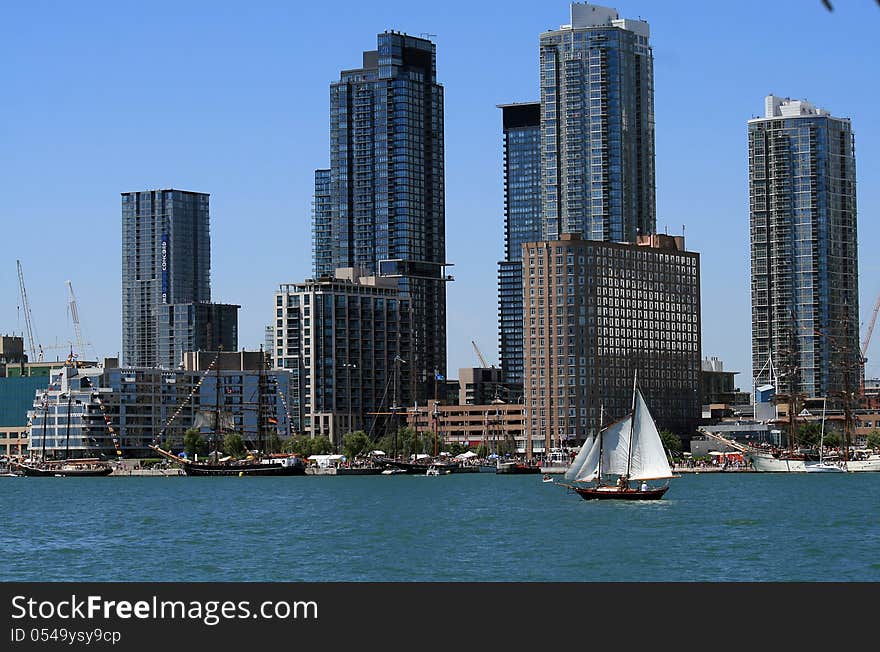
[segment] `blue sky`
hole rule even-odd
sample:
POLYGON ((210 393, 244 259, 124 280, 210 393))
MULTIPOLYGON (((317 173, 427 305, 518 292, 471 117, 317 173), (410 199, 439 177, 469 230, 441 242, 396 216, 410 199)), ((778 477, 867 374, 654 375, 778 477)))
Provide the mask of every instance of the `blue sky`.
MULTIPOLYGON (((538 99, 538 33, 568 22, 569 2, 327 2, 154 2, 10 3, 4 9, 0 35, 0 223, 6 260, 0 270, 0 333, 24 332, 15 260, 21 259, 36 332, 49 356, 62 355, 74 332, 67 308, 67 280, 73 281, 83 331, 95 354, 114 355, 121 349, 121 192, 170 187, 211 193, 213 300, 240 304, 240 347, 257 349, 272 315, 272 294, 279 284, 300 281, 311 274, 310 209, 314 169, 329 165, 329 85, 343 69, 359 66, 362 50, 375 49, 377 33, 387 29, 433 35, 446 102, 447 257, 456 280, 448 286, 449 375, 478 362, 470 340, 475 340, 489 362, 497 364, 496 263, 503 255, 502 141, 499 103, 538 99)), ((837 0, 832 13, 818 0, 715 2, 608 1, 624 17, 648 20, 654 54, 658 230, 685 234, 688 248, 702 255, 703 356, 719 356, 744 390, 751 390, 747 148, 746 121, 761 114, 766 93, 805 99, 853 121, 857 156, 862 332, 866 329, 880 285, 871 245, 880 236, 875 217, 880 209, 877 44, 880 10, 872 0, 837 0)), ((869 350, 868 375, 880 374, 880 334, 869 350)))

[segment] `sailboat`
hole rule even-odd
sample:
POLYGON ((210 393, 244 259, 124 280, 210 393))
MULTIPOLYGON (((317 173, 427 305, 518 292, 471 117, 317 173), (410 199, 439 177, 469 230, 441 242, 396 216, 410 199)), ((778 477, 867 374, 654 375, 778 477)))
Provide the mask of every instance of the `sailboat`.
MULTIPOLYGON (((81 381, 77 388, 72 379, 78 376, 76 358, 72 350, 57 380, 59 393, 50 395, 51 387, 43 394, 40 404, 42 411, 42 428, 41 432, 42 450, 40 458, 33 458, 29 461, 19 461, 12 464, 11 469, 15 474, 33 477, 98 477, 111 475, 113 467, 105 460, 98 457, 80 458, 72 458, 70 454, 70 435, 72 406, 74 401, 73 392, 87 385, 83 384, 87 379, 81 381), (66 436, 65 455, 63 459, 49 459, 46 454, 47 425, 50 403, 54 403, 56 415, 62 399, 66 399, 66 436)), ((32 436, 31 441, 37 438, 32 436)))
POLYGON ((648 481, 674 478, 657 428, 634 376, 632 409, 630 414, 599 430, 596 436, 587 439, 564 476, 575 484, 556 483, 571 489, 586 500, 605 500, 609 499, 628 500, 660 500, 669 488, 668 482, 660 487, 649 486, 648 481), (615 478, 615 482, 609 483, 609 478, 615 478), (639 486, 630 486, 637 481, 639 486))
MULTIPOLYGON (((306 467, 301 457, 294 455, 264 455, 262 450, 256 450, 245 459, 239 460, 220 457, 218 447, 223 438, 223 430, 234 427, 233 415, 229 412, 221 409, 220 374, 218 369, 216 373, 216 390, 214 411, 197 411, 193 427, 207 427, 210 432, 210 439, 213 446, 208 461, 193 461, 165 450, 155 443, 149 447, 163 457, 179 463, 187 476, 277 476, 306 475, 306 467)), ((258 425, 258 447, 262 445, 263 410, 259 409, 257 417, 258 425)), ((262 407, 262 396, 264 365, 261 363, 259 389, 261 393, 258 404, 262 407)), ((215 364, 219 357, 219 351, 217 356, 211 366, 215 364)))

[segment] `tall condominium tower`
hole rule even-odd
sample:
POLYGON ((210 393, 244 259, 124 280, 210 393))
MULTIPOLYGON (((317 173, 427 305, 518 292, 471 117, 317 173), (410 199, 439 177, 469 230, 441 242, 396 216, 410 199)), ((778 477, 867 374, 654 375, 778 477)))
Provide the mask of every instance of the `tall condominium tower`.
POLYGON ((566 233, 577 233, 588 239, 635 242, 637 235, 654 233, 656 221, 655 190, 653 76, 653 56, 649 42, 649 25, 642 20, 620 19, 616 10, 588 4, 571 3, 571 23, 540 35, 540 77, 541 99, 543 238, 555 239, 566 233))
POLYGON ((858 390, 861 359, 859 346, 857 228, 854 141, 850 119, 838 118, 806 102, 767 95, 764 117, 748 120, 749 155, 753 377, 761 383, 769 379, 771 366, 779 393, 823 397, 836 402, 858 390))
POLYGON ((560 240, 525 243, 523 257, 524 297, 524 425, 528 453, 546 452, 549 448, 579 441, 603 427, 624 416, 630 410, 634 373, 659 425, 689 438, 700 419, 700 386, 701 354, 699 254, 685 250, 683 238, 659 234, 640 236, 635 244, 585 240, 576 235, 564 234, 560 240))
POLYGON ((421 399, 432 391, 435 374, 446 374, 446 312, 443 88, 436 80, 436 50, 432 41, 395 32, 378 34, 378 49, 364 52, 362 68, 342 71, 339 81, 330 85, 330 169, 316 171, 313 253, 315 277, 332 276, 337 268, 362 268, 369 273, 398 277, 400 292, 411 297, 414 316, 414 360, 407 361, 419 382, 421 399))
POLYGON ((155 367, 159 364, 160 327, 159 318, 159 305, 210 301, 210 261, 209 194, 171 189, 122 193, 122 343, 124 364, 131 366, 155 367))
POLYGON ((522 383, 523 362, 522 257, 522 243, 540 240, 542 235, 541 222, 541 133, 540 103, 501 104, 504 140, 505 260, 498 262, 499 304, 499 351, 504 383, 522 383))
POLYGON ((275 365, 291 373, 291 392, 288 398, 293 432, 327 437, 338 446, 346 433, 362 428, 378 439, 391 411, 398 414, 399 426, 403 421, 405 407, 412 407, 412 387, 409 365, 412 351, 410 301, 398 295, 395 279, 361 275, 361 270, 339 269, 333 276, 281 286, 275 294, 276 318, 274 333, 276 338, 275 365))

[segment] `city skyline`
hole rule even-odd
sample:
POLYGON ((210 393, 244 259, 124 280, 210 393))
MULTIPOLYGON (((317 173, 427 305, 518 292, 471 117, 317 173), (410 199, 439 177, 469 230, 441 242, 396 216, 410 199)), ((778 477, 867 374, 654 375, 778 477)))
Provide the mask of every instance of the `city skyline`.
MULTIPOLYGON (((10 99, 0 111, 5 126, 0 144, 7 154, 0 169, 6 209, 4 223, 16 251, 0 274, 0 334, 25 331, 13 258, 21 260, 35 328, 49 360, 66 355, 67 342, 73 340, 65 281, 74 283, 84 335, 97 353, 113 356, 121 351, 118 196, 133 188, 182 188, 211 195, 212 300, 241 305, 239 345, 253 351, 263 342, 271 296, 281 283, 297 283, 311 276, 310 222, 315 169, 328 165, 328 84, 386 29, 429 36, 437 45, 437 80, 445 88, 447 257, 456 280, 448 286, 448 375, 477 364, 470 341, 478 343, 491 364, 501 365, 497 354, 497 261, 504 259, 501 103, 535 101, 539 91, 539 34, 565 23, 570 3, 506 4, 507 16, 497 17, 495 6, 420 7, 391 2, 379 7, 286 7, 270 3, 225 14, 194 3, 166 24, 161 11, 130 24, 127 9, 99 3, 77 8, 13 7, 4 68, 10 99), (128 159, 118 153, 135 127, 150 135, 128 159), (168 84, 182 96, 173 100, 154 91, 168 84), (309 25, 308 37, 285 38, 303 25, 309 25), (64 197, 49 211, 42 194, 64 197), (113 23, 141 25, 107 32, 113 23)), ((871 29, 880 23, 880 11, 868 2, 828 10, 818 1, 716 7, 684 2, 660 7, 648 2, 605 3, 625 15, 650 23, 655 79, 657 231, 686 235, 687 249, 702 254, 703 357, 716 356, 739 374, 737 385, 751 392, 747 120, 760 115, 766 94, 807 100, 851 121, 857 144, 857 204, 860 216, 860 338, 864 333, 880 287, 877 267, 865 252, 879 229, 871 218, 880 207, 880 192, 871 178, 880 158, 880 133, 870 119, 879 98, 871 86, 871 29)), ((880 363, 876 342, 868 351, 867 375, 876 377, 880 363)))

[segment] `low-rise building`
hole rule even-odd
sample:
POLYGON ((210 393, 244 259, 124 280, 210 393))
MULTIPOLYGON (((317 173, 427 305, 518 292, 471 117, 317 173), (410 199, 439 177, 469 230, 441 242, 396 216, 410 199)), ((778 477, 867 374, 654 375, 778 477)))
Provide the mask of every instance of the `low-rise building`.
POLYGON ((526 444, 523 429, 523 406, 518 403, 509 404, 501 402, 479 405, 442 405, 432 399, 426 407, 409 409, 406 414, 408 426, 420 432, 434 433, 447 444, 455 443, 474 448, 484 444, 489 451, 496 451, 503 445, 514 448, 520 453, 524 453, 526 444))

